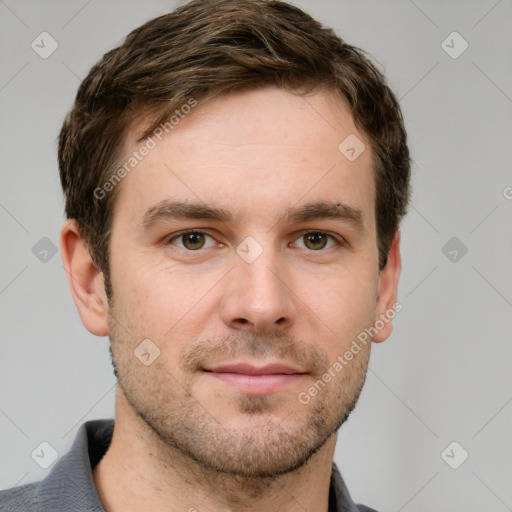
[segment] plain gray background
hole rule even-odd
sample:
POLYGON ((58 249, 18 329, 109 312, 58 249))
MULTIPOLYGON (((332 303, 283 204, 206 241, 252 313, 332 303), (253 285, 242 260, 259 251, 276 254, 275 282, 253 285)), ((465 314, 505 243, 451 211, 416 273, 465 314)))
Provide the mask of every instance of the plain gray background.
MULTIPOLYGON (((392 338, 374 348, 367 383, 355 412, 341 430, 335 457, 354 499, 382 511, 512 511, 512 351, 510 342, 512 327, 512 4, 511 0, 451 1, 402 0, 386 1, 298 1, 293 2, 336 30, 348 42, 367 50, 386 74, 403 107, 414 162, 413 203, 402 228, 403 271, 398 295, 404 309, 396 316, 392 338), (454 59, 466 43, 469 48, 454 59)), ((41 250, 58 244, 59 231, 64 216, 56 158, 56 139, 65 114, 71 106, 80 81, 99 58, 138 25, 177 6, 173 1, 56 1, 0 0, 0 134, 1 160, 0 221, 2 232, 2 263, 0 267, 1 354, 0 371, 0 489, 44 478, 50 469, 41 469, 30 455, 45 440, 61 455, 69 449, 79 425, 88 419, 113 417, 115 383, 108 353, 108 338, 95 338, 82 326, 69 292, 59 253, 48 252, 41 262, 41 250), (56 51, 44 60, 30 46, 45 30, 59 43, 56 51)))

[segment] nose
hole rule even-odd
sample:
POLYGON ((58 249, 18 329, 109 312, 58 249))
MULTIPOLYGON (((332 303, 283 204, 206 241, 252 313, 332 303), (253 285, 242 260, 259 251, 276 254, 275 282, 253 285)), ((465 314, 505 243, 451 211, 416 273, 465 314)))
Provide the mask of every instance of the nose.
POLYGON ((270 249, 266 249, 254 262, 248 263, 241 258, 237 258, 234 263, 235 267, 228 275, 229 283, 226 287, 221 308, 221 314, 223 322, 232 329, 251 331, 256 334, 272 332, 277 329, 285 329, 293 325, 296 319, 296 298, 283 267, 276 265, 275 258, 270 249))

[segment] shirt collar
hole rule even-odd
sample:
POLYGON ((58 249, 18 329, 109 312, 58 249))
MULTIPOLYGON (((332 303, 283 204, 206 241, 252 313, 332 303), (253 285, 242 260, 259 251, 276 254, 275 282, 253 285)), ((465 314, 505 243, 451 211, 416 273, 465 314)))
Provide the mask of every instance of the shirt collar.
POLYGON ((75 439, 69 452, 59 459, 47 477, 39 483, 37 491, 40 512, 48 512, 65 511, 69 510, 97 512, 105 512, 96 489, 91 469, 98 463, 110 444, 114 424, 113 420, 95 420, 84 423, 77 432, 75 439))
MULTIPOLYGON (((59 459, 47 477, 38 484, 38 495, 40 512, 53 512, 63 510, 82 510, 81 506, 89 512, 105 512, 96 489, 93 477, 92 470, 105 454, 111 442, 114 424, 114 420, 105 419, 88 421, 80 427, 69 452, 59 459)), ((329 493, 329 512, 358 512, 358 509, 352 500, 344 481, 335 463, 333 463, 329 493)))

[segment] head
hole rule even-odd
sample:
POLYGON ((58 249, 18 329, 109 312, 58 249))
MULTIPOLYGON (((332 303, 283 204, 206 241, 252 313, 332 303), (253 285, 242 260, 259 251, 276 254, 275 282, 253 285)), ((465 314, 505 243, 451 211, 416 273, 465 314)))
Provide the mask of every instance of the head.
MULTIPOLYGON (((62 252, 72 292, 84 325, 94 334, 110 336, 113 361, 124 401, 162 442, 207 468, 242 476, 273 476, 301 466, 336 432, 355 405, 365 379, 371 344, 365 343, 341 370, 332 369, 358 336, 394 307, 400 270, 399 224, 408 204, 410 161, 400 108, 385 79, 360 49, 350 46, 299 9, 283 2, 258 0, 195 0, 134 30, 119 47, 107 53, 84 80, 60 133, 59 162, 68 220, 61 233, 62 252), (233 364, 241 368, 266 366, 283 377, 274 376, 266 386, 231 380, 233 364), (324 383, 306 404, 297 397, 320 380, 324 383)), ((384 341, 392 331, 390 320, 372 332, 372 342, 384 341)))

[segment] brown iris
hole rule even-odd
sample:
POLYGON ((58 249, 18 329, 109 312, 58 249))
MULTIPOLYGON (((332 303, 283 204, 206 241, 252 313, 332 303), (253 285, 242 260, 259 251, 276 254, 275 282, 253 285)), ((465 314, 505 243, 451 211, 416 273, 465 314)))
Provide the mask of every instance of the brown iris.
POLYGON ((307 247, 313 250, 323 249, 326 245, 327 241, 327 235, 320 233, 309 233, 303 236, 306 247, 307 247), (313 247, 309 246, 310 243, 313 247))
POLYGON ((187 249, 194 250, 201 249, 205 242, 205 236, 203 233, 195 232, 190 233, 186 233, 182 235, 183 244, 187 249))

